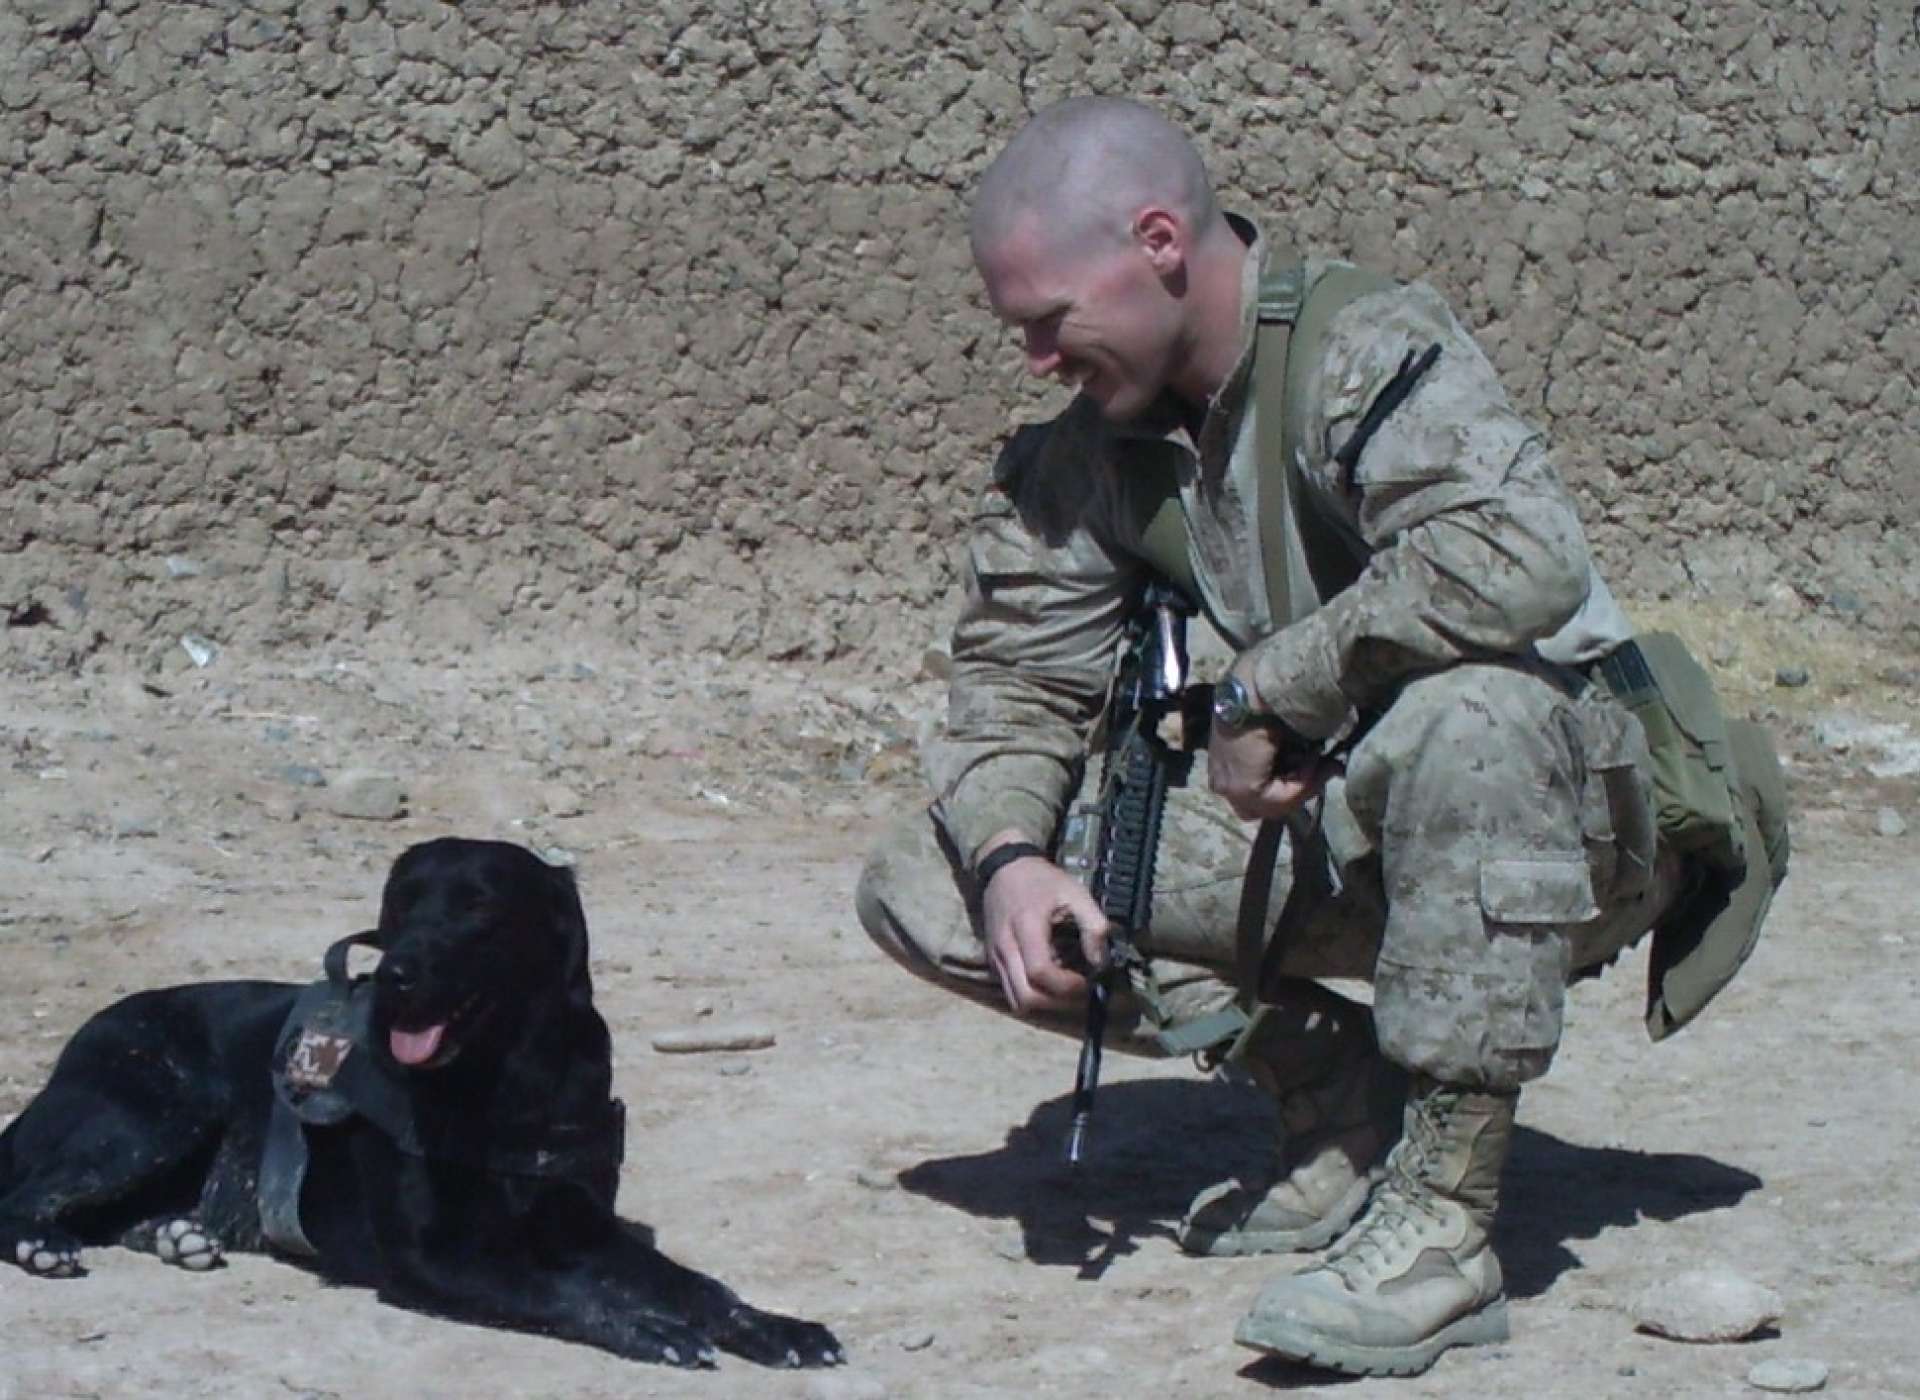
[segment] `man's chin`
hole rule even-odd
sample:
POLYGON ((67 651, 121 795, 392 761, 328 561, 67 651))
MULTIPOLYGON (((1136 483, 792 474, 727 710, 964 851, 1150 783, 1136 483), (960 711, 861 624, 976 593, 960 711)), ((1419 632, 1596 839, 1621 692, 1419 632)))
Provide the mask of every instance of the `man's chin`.
POLYGON ((1149 401, 1142 400, 1137 396, 1100 389, 1089 385, 1081 387, 1080 394, 1094 403, 1104 421, 1115 426, 1128 426, 1140 419, 1149 406, 1149 401))

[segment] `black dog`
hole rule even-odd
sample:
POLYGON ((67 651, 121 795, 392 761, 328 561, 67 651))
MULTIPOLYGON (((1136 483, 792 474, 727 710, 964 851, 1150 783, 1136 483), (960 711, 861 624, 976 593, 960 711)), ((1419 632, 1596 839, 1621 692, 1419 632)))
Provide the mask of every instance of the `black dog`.
POLYGON ((63 1050, 47 1087, 0 1136, 0 1252, 34 1275, 75 1276, 80 1246, 119 1242, 193 1269, 212 1266, 223 1247, 300 1254, 329 1279, 373 1288, 399 1307, 574 1339, 636 1359, 709 1366, 717 1347, 768 1365, 830 1365, 843 1359, 838 1342, 823 1326, 751 1309, 720 1282, 677 1264, 655 1249, 650 1231, 615 1216, 612 1203, 624 1143, 621 1105, 610 1098, 610 1035, 592 1004, 584 917, 571 875, 510 844, 444 838, 409 848, 388 875, 377 931, 345 940, 328 953, 329 981, 310 988, 258 981, 197 984, 131 995, 90 1019, 63 1050), (348 944, 371 943, 384 954, 371 977, 347 977, 348 944))

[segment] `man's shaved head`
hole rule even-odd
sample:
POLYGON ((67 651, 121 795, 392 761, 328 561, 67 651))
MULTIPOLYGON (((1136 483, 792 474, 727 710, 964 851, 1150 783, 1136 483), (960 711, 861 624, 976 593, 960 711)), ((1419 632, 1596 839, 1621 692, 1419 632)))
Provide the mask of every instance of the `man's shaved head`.
POLYGON ((1197 152, 1183 133, 1146 105, 1122 98, 1080 96, 1051 105, 1030 118, 982 176, 971 211, 969 235, 976 258, 999 245, 1027 220, 1038 220, 1047 242, 1099 247, 1127 239, 1132 219, 1144 207, 1155 204, 1180 214, 1190 229, 1207 230, 1218 217, 1209 177, 1197 152))

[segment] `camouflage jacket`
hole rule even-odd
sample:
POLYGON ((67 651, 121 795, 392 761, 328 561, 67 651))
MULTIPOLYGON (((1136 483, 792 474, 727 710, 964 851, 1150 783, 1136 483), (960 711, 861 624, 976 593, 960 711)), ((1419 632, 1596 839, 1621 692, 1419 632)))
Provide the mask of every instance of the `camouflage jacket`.
POLYGON ((1632 632, 1595 568, 1573 504, 1550 461, 1542 436, 1516 413, 1488 360, 1433 289, 1415 282, 1361 296, 1335 313, 1314 352, 1300 442, 1302 491, 1286 524, 1297 538, 1330 532, 1352 553, 1357 578, 1328 598, 1293 597, 1286 618, 1270 617, 1265 570, 1248 483, 1259 470, 1254 385, 1257 289, 1268 251, 1250 225, 1235 221, 1249 242, 1240 359, 1191 438, 1173 405, 1124 427, 1107 424, 1091 401, 1079 396, 1054 420, 1018 430, 1004 447, 973 517, 963 571, 965 598, 952 638, 953 669, 946 734, 925 755, 938 818, 964 859, 995 833, 1011 828, 1044 845, 1052 838, 1102 706, 1128 610, 1147 568, 1142 551, 1151 465, 1173 470, 1195 583, 1214 626, 1250 660, 1257 694, 1301 735, 1333 736, 1356 708, 1381 708, 1405 677, 1466 659, 1535 653, 1572 665, 1599 657, 1632 632), (1409 397, 1387 416, 1348 472, 1335 458, 1370 405, 1407 360, 1436 344, 1441 352, 1409 397))

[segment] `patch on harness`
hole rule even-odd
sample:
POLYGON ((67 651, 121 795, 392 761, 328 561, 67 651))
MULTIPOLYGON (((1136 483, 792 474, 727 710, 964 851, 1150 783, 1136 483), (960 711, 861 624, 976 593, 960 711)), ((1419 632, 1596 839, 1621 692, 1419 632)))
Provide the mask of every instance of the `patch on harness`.
POLYGON ((317 1090, 329 1088, 354 1045, 352 1038, 305 1027, 288 1055, 285 1066, 285 1076, 289 1085, 300 1089, 317 1090))

